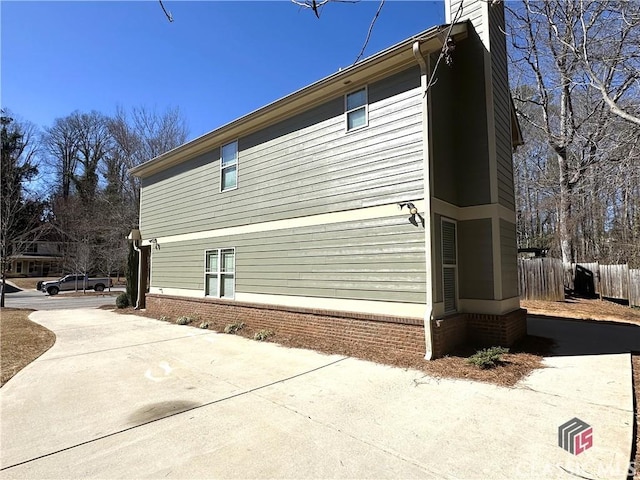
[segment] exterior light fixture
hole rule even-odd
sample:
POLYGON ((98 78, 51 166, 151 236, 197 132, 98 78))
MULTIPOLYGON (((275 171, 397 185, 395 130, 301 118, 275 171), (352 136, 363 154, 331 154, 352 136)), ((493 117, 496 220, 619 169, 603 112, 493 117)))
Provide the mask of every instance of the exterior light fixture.
POLYGON ((401 209, 406 206, 411 214, 408 219, 410 223, 417 227, 418 227, 418 219, 424 229, 425 223, 424 219, 420 213, 418 213, 418 209, 413 203, 409 202, 399 203, 400 210, 401 209))

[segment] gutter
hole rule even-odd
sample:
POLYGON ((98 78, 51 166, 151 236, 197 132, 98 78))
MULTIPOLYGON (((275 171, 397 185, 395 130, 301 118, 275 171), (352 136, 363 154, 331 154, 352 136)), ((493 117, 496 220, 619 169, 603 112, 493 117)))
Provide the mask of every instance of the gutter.
POLYGON ((411 44, 419 42, 429 48, 436 50, 442 47, 442 33, 451 28, 451 35, 459 40, 467 37, 467 22, 460 22, 451 26, 447 24, 433 27, 318 81, 273 102, 214 130, 130 169, 128 173, 137 177, 143 178, 195 157, 249 132, 256 131, 291 115, 313 107, 327 100, 328 96, 343 94, 359 85, 367 83, 378 74, 382 75, 389 68, 398 68, 405 65, 412 57, 410 53, 405 53, 411 44))
POLYGON ((423 179, 425 206, 425 214, 423 215, 425 223, 425 284, 426 293, 425 302, 424 327, 426 352, 424 359, 433 360, 433 335, 432 328, 433 306, 433 243, 431 195, 431 127, 431 111, 430 107, 431 93, 428 87, 430 67, 430 59, 428 55, 426 59, 422 54, 419 41, 415 41, 412 46, 414 56, 420 67, 421 74, 422 102, 422 127, 423 159, 423 179))

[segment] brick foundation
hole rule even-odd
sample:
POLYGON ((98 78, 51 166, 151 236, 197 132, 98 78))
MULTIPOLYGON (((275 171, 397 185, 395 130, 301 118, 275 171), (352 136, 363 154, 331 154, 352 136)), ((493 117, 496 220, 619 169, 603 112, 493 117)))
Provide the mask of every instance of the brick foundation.
POLYGON ((526 310, 519 309, 504 315, 476 314, 467 314, 469 339, 472 343, 481 345, 490 346, 498 345, 505 346, 510 346, 526 336, 527 332, 526 319, 526 310))
POLYGON ((149 294, 146 298, 146 312, 156 317, 166 316, 173 319, 183 315, 198 315, 200 321, 207 321, 214 330, 223 331, 226 325, 237 322, 244 322, 253 332, 264 329, 274 331, 280 337, 296 337, 303 340, 300 346, 311 348, 317 343, 330 348, 336 353, 348 354, 354 344, 365 345, 375 350, 388 350, 391 355, 421 358, 425 356, 425 344, 423 320, 400 317, 383 317, 375 315, 266 305, 226 301, 217 299, 191 299, 182 297, 164 296, 149 294))
MULTIPOLYGON (((150 294, 146 295, 146 312, 157 319, 163 316, 173 319, 185 315, 197 315, 200 321, 207 321, 214 330, 223 331, 226 325, 237 322, 244 322, 251 331, 272 330, 281 338, 289 337, 298 339, 299 346, 310 348, 318 347, 322 350, 349 355, 353 347, 365 345, 371 351, 386 352, 389 356, 416 359, 424 358, 425 352, 424 324, 422 320, 402 317, 392 317, 336 311, 255 304, 217 299, 201 299, 150 294)), ((505 315, 460 314, 432 321, 433 357, 440 357, 453 350, 456 346, 469 342, 480 345, 498 345, 509 346, 526 335, 526 311, 520 309, 505 315)))
POLYGON ((526 310, 519 309, 504 315, 465 313, 458 314, 432 321, 432 340, 434 357, 441 357, 460 345, 467 343, 477 347, 500 346, 509 347, 526 336, 527 332, 526 321, 526 310))

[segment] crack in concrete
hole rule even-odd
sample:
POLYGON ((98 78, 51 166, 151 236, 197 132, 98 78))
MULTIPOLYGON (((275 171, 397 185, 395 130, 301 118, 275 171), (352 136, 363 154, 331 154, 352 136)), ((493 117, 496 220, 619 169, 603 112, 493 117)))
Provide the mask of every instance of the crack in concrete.
POLYGON ((312 369, 281 379, 234 394, 180 411, 136 425, 122 429, 82 442, 28 459, 11 465, 1 467, 0 471, 4 471, 39 460, 49 457, 86 445, 130 431, 150 424, 219 403, 238 397, 253 393, 259 390, 264 389, 279 383, 283 383, 296 378, 301 377, 343 361, 351 357, 343 357, 336 360, 312 369))

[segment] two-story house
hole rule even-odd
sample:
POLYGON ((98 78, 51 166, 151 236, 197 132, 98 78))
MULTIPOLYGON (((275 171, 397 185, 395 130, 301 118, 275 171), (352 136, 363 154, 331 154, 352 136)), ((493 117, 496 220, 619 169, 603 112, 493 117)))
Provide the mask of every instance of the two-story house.
POLYGON ((13 251, 18 253, 10 256, 8 272, 10 276, 23 276, 36 277, 41 276, 45 277, 58 275, 62 273, 63 259, 63 252, 64 242, 54 239, 51 240, 45 239, 17 244, 13 246, 13 251))
POLYGON ((467 340, 508 346, 526 334, 525 312, 518 303, 512 150, 521 140, 509 93, 503 3, 478 0, 446 1, 447 25, 436 26, 134 168, 131 173, 141 179, 140 231, 143 266, 150 265, 150 286, 145 302, 147 310, 159 315, 174 312, 242 321, 279 332, 291 332, 344 345, 354 342, 432 358, 467 340))

